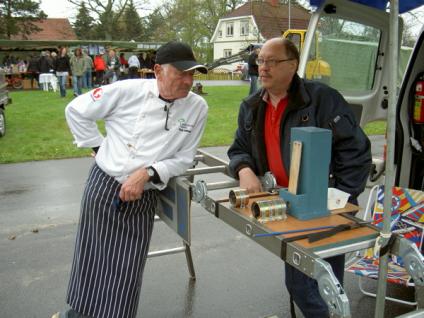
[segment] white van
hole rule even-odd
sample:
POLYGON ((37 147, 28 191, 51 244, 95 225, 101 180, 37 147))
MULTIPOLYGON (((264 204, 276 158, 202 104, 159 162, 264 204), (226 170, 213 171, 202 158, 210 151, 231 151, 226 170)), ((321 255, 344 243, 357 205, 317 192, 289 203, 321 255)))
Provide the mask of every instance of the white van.
MULTIPOLYGON (((372 121, 387 119, 387 113, 389 89, 389 64, 390 60, 389 37, 389 14, 384 11, 349 1, 341 0, 327 0, 311 17, 308 33, 319 34, 319 37, 310 36, 310 44, 306 43, 301 58, 300 72, 305 69, 309 56, 314 57, 308 51, 308 47, 312 49, 319 48, 320 58, 330 64, 331 74, 328 84, 341 92, 353 109, 356 116, 362 127, 372 121), (312 42, 319 38, 318 47, 312 42)), ((414 49, 401 47, 399 51, 399 74, 404 76, 403 81, 400 75, 398 82, 399 86, 398 91, 395 157, 397 185, 422 190, 424 186, 424 94, 422 86, 424 86, 424 35, 422 29, 414 49)), ((399 30, 403 30, 403 23, 399 20, 399 30)))

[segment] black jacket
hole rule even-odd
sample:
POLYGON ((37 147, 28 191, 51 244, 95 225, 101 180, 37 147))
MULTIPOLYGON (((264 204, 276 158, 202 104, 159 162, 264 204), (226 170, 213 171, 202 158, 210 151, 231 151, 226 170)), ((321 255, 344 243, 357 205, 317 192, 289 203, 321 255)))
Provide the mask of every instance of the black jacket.
POLYGON ((258 70, 258 66, 256 62, 256 60, 258 57, 258 55, 254 52, 253 52, 249 55, 248 64, 248 74, 250 75, 257 76, 259 75, 258 70))
POLYGON ((66 55, 64 56, 59 56, 55 59, 54 64, 54 70, 57 72, 70 72, 71 70, 70 64, 70 60, 68 56, 66 55))
MULTIPOLYGON (((280 129, 282 157, 285 170, 289 172, 290 162, 290 131, 292 127, 298 127, 313 126, 332 130, 332 152, 330 168, 329 185, 351 194, 350 202, 355 202, 358 195, 364 190, 371 165, 371 159, 370 142, 356 121, 353 113, 346 101, 337 91, 321 83, 301 79, 295 75, 288 93, 289 101, 282 120, 280 129)), ((238 120, 238 127, 234 141, 228 152, 230 160, 230 172, 238 179, 238 170, 243 167, 248 166, 258 175, 262 175, 269 170, 264 139, 264 124, 266 107, 267 103, 262 99, 264 92, 263 90, 246 98, 241 105, 238 120)))
POLYGON ((53 69, 52 60, 46 56, 41 56, 40 60, 39 61, 39 69, 40 73, 48 73, 53 69))
POLYGON ((39 73, 39 58, 37 57, 32 57, 29 62, 27 70, 27 72, 34 73, 39 73))

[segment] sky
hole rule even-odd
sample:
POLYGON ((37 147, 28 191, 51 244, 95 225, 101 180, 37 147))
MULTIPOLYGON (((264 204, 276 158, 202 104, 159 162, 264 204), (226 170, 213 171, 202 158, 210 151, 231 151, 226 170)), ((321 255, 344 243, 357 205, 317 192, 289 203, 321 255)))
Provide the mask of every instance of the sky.
MULTIPOLYGON (((77 13, 76 6, 70 3, 66 0, 41 0, 41 9, 47 14, 49 18, 70 18, 71 22, 77 13)), ((147 5, 148 7, 153 8, 157 7, 163 0, 149 0, 147 5)))
POLYGON ((74 5, 70 4, 68 1, 64 0, 42 0, 40 6, 43 11, 47 14, 49 18, 65 18, 73 16, 77 15, 76 14, 73 9, 74 5))
MULTIPOLYGON (((41 0, 41 9, 47 14, 49 18, 70 18, 71 22, 73 22, 73 19, 76 15, 75 5, 71 4, 66 0, 41 0)), ((424 17, 424 6, 422 6, 415 10, 417 14, 421 16, 421 25, 419 22, 413 29, 413 34, 417 34, 421 29, 424 17)), ((152 9, 158 6, 163 0, 149 0, 147 5, 152 9)), ((140 14, 145 15, 146 13, 142 13, 140 14)))

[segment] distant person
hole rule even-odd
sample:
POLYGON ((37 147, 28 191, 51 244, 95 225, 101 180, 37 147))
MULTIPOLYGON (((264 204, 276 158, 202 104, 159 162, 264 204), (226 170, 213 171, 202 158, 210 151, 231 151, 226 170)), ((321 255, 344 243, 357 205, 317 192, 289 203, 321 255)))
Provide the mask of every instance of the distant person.
POLYGON ((54 68, 56 72, 56 75, 58 79, 60 91, 60 96, 65 98, 66 94, 66 89, 68 77, 71 71, 71 66, 69 57, 67 53, 67 49, 63 46, 59 51, 59 56, 55 59, 54 68))
POLYGON ((119 71, 119 79, 126 79, 128 74, 128 62, 125 57, 125 54, 122 52, 121 54, 120 52, 119 59, 120 66, 119 71))
POLYGON ((39 82, 40 89, 48 90, 49 85, 51 82, 50 77, 51 79, 51 74, 54 72, 53 67, 52 60, 50 56, 50 52, 48 51, 42 51, 38 66, 40 71, 39 82))
POLYGON ((146 61, 145 57, 146 53, 140 53, 138 56, 140 67, 140 69, 148 68, 146 66, 146 61))
POLYGON ((131 79, 136 78, 140 78, 139 71, 140 67, 140 63, 138 58, 136 55, 132 55, 128 60, 128 67, 129 65, 128 72, 128 78, 131 79))
POLYGON ((103 53, 96 55, 93 62, 96 75, 96 86, 99 86, 103 84, 105 71, 107 70, 107 67, 105 59, 103 57, 103 53))
POLYGON ((83 80, 82 87, 85 88, 92 89, 93 85, 92 86, 93 66, 93 61, 89 54, 88 54, 87 50, 83 50, 83 55, 85 63, 85 71, 83 76, 83 80))
MULTIPOLYGON (((145 65, 147 69, 152 70, 155 63, 155 52, 148 52, 146 55, 145 65)), ((146 78, 154 78, 154 73, 147 73, 146 76, 146 78)))
POLYGON ((54 51, 50 53, 51 64, 54 66, 56 58, 57 58, 57 53, 54 51))
POLYGON ((39 81, 39 75, 40 71, 39 68, 39 56, 38 56, 35 54, 31 55, 30 56, 29 61, 27 69, 27 73, 28 73, 31 85, 31 88, 34 88, 34 80, 36 80, 38 86, 40 87, 38 83, 39 81))
POLYGON ((256 45, 249 56, 248 63, 248 74, 250 78, 250 86, 249 95, 253 94, 254 93, 259 90, 258 79, 259 74, 258 71, 258 66, 256 62, 260 50, 261 49, 257 46, 256 45))
POLYGON ((41 74, 43 74, 50 73, 53 69, 52 61, 49 55, 49 52, 47 51, 42 51, 41 54, 41 56, 39 60, 39 64, 38 67, 41 74))
POLYGON ((74 96, 76 97, 82 94, 82 87, 83 77, 86 70, 86 63, 84 57, 83 57, 81 48, 76 48, 74 51, 74 57, 73 55, 70 61, 70 62, 72 74, 72 79, 74 96))
POLYGON ((118 80, 119 79, 120 71, 120 64, 119 59, 116 55, 116 54, 115 50, 111 49, 110 49, 106 58, 107 70, 106 74, 105 75, 105 80, 109 81, 108 82, 108 83, 112 83, 118 80))

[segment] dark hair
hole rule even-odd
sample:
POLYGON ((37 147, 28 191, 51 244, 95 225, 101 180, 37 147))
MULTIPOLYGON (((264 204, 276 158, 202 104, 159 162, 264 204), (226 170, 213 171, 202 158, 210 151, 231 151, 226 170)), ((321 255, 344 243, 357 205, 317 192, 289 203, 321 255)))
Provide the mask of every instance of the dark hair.
POLYGON ((291 41, 287 39, 282 39, 282 43, 285 50, 285 52, 287 56, 287 58, 291 59, 295 59, 297 62, 298 65, 299 63, 300 58, 299 56, 299 52, 295 44, 291 41))

